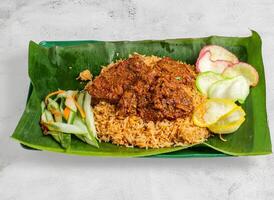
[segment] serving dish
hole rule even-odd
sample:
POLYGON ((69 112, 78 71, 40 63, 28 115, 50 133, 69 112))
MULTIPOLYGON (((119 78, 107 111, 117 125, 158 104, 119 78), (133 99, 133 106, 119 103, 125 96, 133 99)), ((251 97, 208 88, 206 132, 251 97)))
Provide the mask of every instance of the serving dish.
POLYGON ((257 155, 266 154, 271 153, 271 143, 267 120, 265 92, 265 81, 261 50, 261 40, 259 35, 253 31, 251 36, 247 37, 227 37, 213 36, 204 38, 134 41, 106 42, 102 41, 43 41, 38 45, 30 41, 29 54, 29 72, 32 82, 30 86, 28 102, 24 113, 19 123, 12 136, 16 140, 25 146, 35 149, 81 155, 126 157, 147 156, 175 158, 178 157, 203 157, 257 155), (72 141, 72 148, 68 151, 64 151, 52 138, 43 136, 39 126, 40 108, 40 101, 46 94, 59 88, 66 89, 79 89, 84 88, 82 84, 75 80, 78 73, 86 68, 96 75, 98 75, 102 66, 118 59, 125 58, 130 54, 136 52, 147 55, 168 56, 174 59, 183 61, 190 64, 194 64, 197 58, 199 52, 202 47, 210 44, 221 45, 237 55, 240 60, 253 65, 259 73, 260 81, 257 87, 252 90, 243 107, 247 114, 246 121, 238 131, 230 135, 226 135, 227 142, 220 141, 218 137, 211 137, 205 143, 194 146, 176 147, 172 148, 156 149, 127 148, 107 143, 101 144, 102 148, 97 149, 93 147, 83 143, 75 138, 72 141))

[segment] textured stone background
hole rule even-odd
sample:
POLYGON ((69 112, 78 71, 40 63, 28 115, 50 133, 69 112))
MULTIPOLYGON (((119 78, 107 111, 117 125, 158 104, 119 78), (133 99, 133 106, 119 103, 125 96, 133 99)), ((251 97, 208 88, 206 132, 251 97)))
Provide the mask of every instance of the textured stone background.
POLYGON ((274 198, 274 156, 268 156, 231 158, 190 159, 117 159, 68 156, 46 152, 26 151, 9 138, 24 109, 29 82, 27 71, 27 50, 29 40, 39 41, 44 40, 75 40, 82 39, 115 40, 159 39, 181 37, 196 37, 212 35, 245 36, 250 34, 249 29, 254 29, 261 34, 263 41, 263 53, 265 66, 267 86, 267 104, 270 129, 274 129, 274 72, 273 68, 274 42, 274 0, 268 0, 176 0, 149 0, 141 0, 137 1, 123 0, 92 1, 86 0, 46 0, 42 1, 28 0, 0 0, 0 90, 2 94, 0 100, 0 200, 31 199, 41 200, 54 199, 62 200, 79 199, 196 199, 241 199, 269 200, 274 198))

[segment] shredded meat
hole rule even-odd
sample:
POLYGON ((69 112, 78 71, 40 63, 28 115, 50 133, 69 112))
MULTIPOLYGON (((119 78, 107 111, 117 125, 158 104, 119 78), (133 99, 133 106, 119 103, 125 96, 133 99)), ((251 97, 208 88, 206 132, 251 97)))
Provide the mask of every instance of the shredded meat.
POLYGON ((95 103, 103 100, 104 101, 117 105, 118 110, 118 114, 123 116, 134 115, 140 116, 142 118, 146 121, 160 121, 164 119, 173 120, 190 115, 193 109, 193 104, 191 94, 188 93, 194 88, 194 83, 196 75, 194 71, 189 65, 179 62, 167 57, 161 59, 153 64, 147 65, 144 61, 144 57, 135 53, 133 56, 125 60, 112 64, 101 72, 101 74, 94 79, 92 83, 87 85, 86 89, 93 98, 95 103))

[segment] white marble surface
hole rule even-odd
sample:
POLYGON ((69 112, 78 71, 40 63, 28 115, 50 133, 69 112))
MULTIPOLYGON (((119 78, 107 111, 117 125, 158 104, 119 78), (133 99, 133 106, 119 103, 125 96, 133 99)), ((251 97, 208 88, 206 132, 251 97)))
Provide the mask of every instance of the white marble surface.
POLYGON ((27 71, 28 40, 64 40, 87 39, 107 40, 140 39, 159 39, 179 37, 195 37, 212 35, 245 36, 249 34, 249 28, 257 30, 261 34, 263 41, 263 54, 265 66, 267 86, 267 102, 269 125, 272 132, 274 127, 274 35, 274 0, 240 0, 171 0, 167 1, 145 0, 134 1, 128 0, 109 0, 105 1, 97 0, 47 0, 43 1, 27 0, 0 0, 0 90, 2 94, 0 101, 0 200, 32 199, 39 200, 55 199, 59 200, 82 199, 206 199, 274 200, 274 155, 266 156, 229 158, 187 159, 118 159, 69 156, 46 152, 27 151, 23 149, 9 137, 13 131, 24 109, 29 82, 27 71))

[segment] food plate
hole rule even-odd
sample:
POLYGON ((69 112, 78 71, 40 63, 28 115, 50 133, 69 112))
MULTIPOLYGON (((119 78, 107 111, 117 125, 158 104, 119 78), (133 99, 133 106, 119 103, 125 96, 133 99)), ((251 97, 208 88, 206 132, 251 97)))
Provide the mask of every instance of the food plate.
POLYGON ((227 37, 213 36, 204 38, 134 41, 105 42, 103 41, 58 41, 42 42, 38 45, 30 41, 29 52, 29 74, 32 82, 31 83, 28 102, 25 110, 12 136, 16 140, 22 144, 30 148, 70 154, 96 156, 131 157, 148 156, 174 158, 181 157, 204 157, 258 155, 268 154, 272 152, 269 129, 267 124, 264 71, 261 52, 261 40, 259 35, 253 31, 251 36, 247 37, 227 37), (202 47, 209 44, 214 44, 222 46, 234 53, 238 57, 240 61, 246 62, 255 67, 259 74, 260 80, 258 85, 253 89, 243 105, 243 108, 247 114, 245 122, 237 132, 225 136, 226 142, 221 141, 218 137, 210 137, 205 143, 194 146, 188 146, 168 148, 152 149, 129 148, 106 143, 101 143, 99 149, 86 144, 75 138, 72 139, 72 144, 70 149, 66 151, 60 147, 61 146, 50 137, 43 135, 39 125, 39 121, 41 113, 40 108, 40 101, 50 92, 59 89, 82 89, 84 85, 75 80, 79 72, 87 68, 94 74, 98 75, 102 66, 121 58, 127 58, 129 54, 136 52, 146 55, 168 56, 176 60, 180 60, 190 64, 194 64, 202 47))

